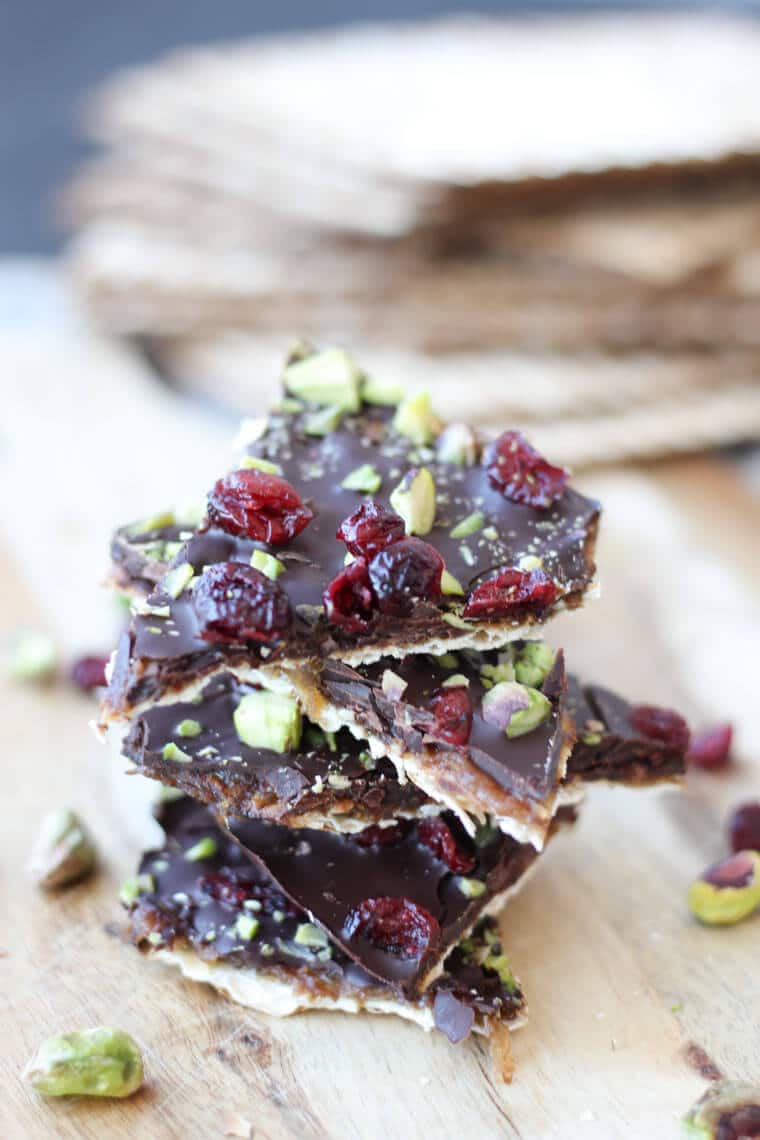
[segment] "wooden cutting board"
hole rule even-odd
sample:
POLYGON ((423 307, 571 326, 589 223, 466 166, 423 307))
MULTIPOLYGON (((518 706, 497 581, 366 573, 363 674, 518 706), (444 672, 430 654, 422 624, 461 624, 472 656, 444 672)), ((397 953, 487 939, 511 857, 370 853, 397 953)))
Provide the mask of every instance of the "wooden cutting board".
MULTIPOLYGON (((604 595, 583 612, 555 623, 550 639, 566 646, 571 665, 634 696, 681 707, 696 721, 730 716, 739 727, 737 764, 727 775, 691 775, 684 793, 651 794, 597 789, 590 795, 578 827, 553 845, 535 877, 503 916, 504 943, 530 1000, 531 1022, 512 1039, 517 1073, 510 1087, 495 1080, 486 1045, 471 1041, 459 1048, 393 1019, 316 1014, 279 1022, 233 1005, 137 954, 119 935, 118 883, 134 869, 137 850, 108 771, 112 762, 87 728, 94 704, 61 684, 46 691, 0 683, 5 732, 0 929, 0 1010, 2 1014, 0 1133, 3 1137, 127 1138, 251 1136, 259 1140, 372 1140, 386 1136, 440 1140, 459 1137, 600 1138, 675 1137, 678 1119, 715 1073, 750 1079, 760 1071, 760 916, 722 932, 700 928, 686 912, 685 895, 692 876, 726 849, 722 831, 727 806, 758 791, 760 736, 755 720, 757 647, 760 643, 760 508, 727 464, 691 459, 644 471, 598 473, 587 486, 605 498, 607 517, 599 556, 604 595), (146 1086, 128 1102, 43 1101, 20 1084, 19 1072, 44 1036, 104 1022, 131 1031, 144 1048, 146 1086), (43 896, 28 884, 23 867, 42 813, 67 804, 80 811, 97 835, 103 859, 98 877, 57 896, 43 896)), ((95 650, 114 635, 109 609, 94 602, 105 557, 93 558, 87 503, 93 481, 89 429, 103 431, 121 474, 99 469, 98 516, 111 486, 108 527, 134 510, 142 494, 150 510, 153 480, 177 474, 171 462, 127 443, 132 416, 149 427, 151 441, 193 430, 198 465, 217 457, 219 426, 194 417, 151 388, 134 363, 97 344, 98 424, 91 423, 84 394, 95 385, 81 343, 37 337, 0 346, 0 363, 24 368, 26 394, 10 396, 7 436, 22 430, 22 446, 2 451, 3 516, 0 525, 0 637, 21 623, 55 630, 65 654, 82 647, 81 629, 95 650), (21 406, 33 381, 41 418, 50 399, 56 420, 33 434, 21 406), (65 534, 53 528, 63 515, 70 519, 65 534), (55 399, 64 382, 69 400, 55 399)))

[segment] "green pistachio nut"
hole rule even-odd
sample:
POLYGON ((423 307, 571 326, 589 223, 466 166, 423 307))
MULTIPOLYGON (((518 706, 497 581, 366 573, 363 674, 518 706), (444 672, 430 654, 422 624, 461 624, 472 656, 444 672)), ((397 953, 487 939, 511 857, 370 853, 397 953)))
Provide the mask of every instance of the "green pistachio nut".
POLYGON ((183 592, 194 576, 193 566, 189 563, 183 563, 168 571, 161 582, 161 589, 172 598, 176 600, 183 592))
POLYGON ((456 539, 465 538, 475 533, 482 528, 485 520, 483 513, 478 511, 470 514, 458 522, 450 532, 450 537, 456 539))
POLYGON ((356 468, 345 477, 341 484, 342 488, 368 494, 373 494, 380 490, 382 483, 382 477, 374 466, 370 464, 365 464, 356 468))
POLYGON ((95 867, 97 855, 94 843, 83 823, 75 813, 67 809, 49 813, 43 820, 38 837, 30 857, 28 868, 32 878, 42 889, 54 889, 75 883, 90 874, 95 867))
POLYGON ((341 421, 343 410, 339 408, 327 407, 314 412, 307 416, 304 421, 304 430, 307 435, 317 437, 324 437, 337 429, 341 421))
POLYGON ((154 515, 137 521, 129 526, 126 533, 130 538, 134 538, 175 525, 177 520, 173 510, 165 510, 154 515))
POLYGON ((502 984, 508 991, 512 993, 516 991, 518 987, 507 958, 504 953, 496 954, 490 953, 483 959, 482 964, 484 968, 491 970, 497 973, 502 984))
POLYGON ((312 923, 306 922, 298 925, 293 939, 295 943, 316 950, 323 949, 329 946, 329 939, 323 930, 312 923))
POLYGON ((486 884, 482 881, 478 879, 459 876, 455 880, 457 888, 466 898, 475 899, 482 897, 486 891, 486 884))
POLYGON ((194 738, 201 734, 202 727, 199 721, 190 718, 186 718, 181 721, 177 727, 176 731, 178 735, 184 738, 194 738))
POLYGON ((463 674, 457 673, 450 676, 442 682, 442 688, 467 687, 469 686, 469 678, 463 674))
POLYGON ((404 521, 406 533, 421 536, 428 534, 433 529, 436 507, 436 492, 435 483, 429 470, 424 467, 410 469, 390 495, 390 504, 404 521))
POLYGON ((464 596, 465 591, 458 579, 445 568, 442 573, 441 584, 441 593, 445 596, 464 596))
POLYGON ((515 664, 515 671, 516 679, 521 683, 536 688, 541 686, 554 665, 555 652, 543 642, 527 642, 519 652, 515 664))
POLYGON ((487 817, 485 822, 478 824, 475 831, 474 840, 478 847, 484 847, 491 843, 500 836, 499 828, 495 826, 487 817))
POLYGON ((365 376, 361 392, 362 398, 366 403, 383 406, 397 406, 404 397, 404 390, 400 386, 377 380, 369 376, 365 376))
POLYGON ((217 845, 215 840, 211 836, 206 836, 184 851, 184 858, 189 861, 194 862, 201 861, 214 856, 217 851, 217 845))
POLYGON ((283 378, 286 391, 307 402, 351 412, 357 412, 361 405, 362 372, 353 359, 343 348, 330 348, 290 362, 284 370, 283 378))
POLYGON ((22 682, 45 683, 51 680, 55 675, 57 663, 57 656, 55 644, 51 637, 42 631, 26 630, 17 633, 12 642, 8 662, 7 671, 11 679, 22 682))
POLYGON ((276 463, 257 456, 245 455, 240 461, 240 465, 241 469, 247 469, 258 470, 266 474, 270 474, 278 476, 282 476, 282 469, 280 465, 276 463))
POLYGON ((463 466, 472 466, 477 460, 479 448, 476 434, 469 425, 462 423, 452 423, 445 428, 439 437, 436 445, 437 457, 441 462, 463 466))
POLYGON ((542 724, 551 713, 551 703, 545 695, 533 687, 525 686, 529 701, 528 707, 514 713, 506 730, 507 737, 511 739, 517 738, 527 734, 534 730, 542 724))
POLYGON ((120 888, 119 897, 120 901, 126 906, 131 906, 137 899, 141 895, 155 891, 156 885, 153 875, 144 873, 139 875, 131 877, 124 882, 120 888))
POLYGON ((260 925, 260 921, 256 918, 249 915, 245 915, 241 914, 237 919, 235 925, 235 932, 243 941, 250 941, 257 935, 260 925))
POLYGON ((171 740, 163 746, 161 753, 164 760, 182 763, 188 763, 192 761, 192 756, 177 745, 171 740))
POLYGON ((233 715, 234 725, 239 739, 249 747, 267 749, 281 753, 297 748, 300 742, 302 730, 302 715, 298 702, 292 697, 263 690, 256 690, 242 698, 233 715))
POLYGON ((760 1115, 760 1086, 738 1081, 723 1080, 711 1084, 707 1090, 682 1119, 684 1135, 695 1140, 717 1140, 724 1137, 736 1140, 758 1134, 748 1130, 751 1125, 756 1125, 760 1115))
POLYGON ((23 1072, 23 1079, 42 1095, 49 1096, 79 1095, 122 1098, 130 1096, 140 1088, 143 1082, 143 1064, 139 1047, 129 1034, 115 1028, 101 1027, 51 1037, 42 1044, 23 1072))
POLYGON ((541 569, 543 566, 543 558, 531 554, 527 554, 520 557, 517 565, 520 570, 527 571, 541 569))
POLYGON ((513 649, 511 647, 498 653, 497 664, 483 664, 480 670, 481 676, 495 684, 502 682, 516 681, 516 674, 513 649))
POLYGON ((449 669, 455 669, 459 667, 459 657, 454 653, 448 652, 437 656, 434 659, 436 663, 442 668, 449 669))
POLYGON ((258 548, 253 551, 250 561, 250 565, 270 579, 275 580, 285 571, 285 566, 283 562, 274 556, 258 548))
POLYGON ((688 906, 693 915, 702 922, 709 925, 732 925, 751 915, 760 905, 760 852, 746 850, 736 853, 707 869, 691 886, 688 893, 688 906))
POLYGON ((432 410, 430 398, 428 392, 421 392, 404 399, 398 406, 393 422, 394 429, 400 434, 408 438, 419 447, 425 446, 432 442, 438 432, 439 422, 432 410))

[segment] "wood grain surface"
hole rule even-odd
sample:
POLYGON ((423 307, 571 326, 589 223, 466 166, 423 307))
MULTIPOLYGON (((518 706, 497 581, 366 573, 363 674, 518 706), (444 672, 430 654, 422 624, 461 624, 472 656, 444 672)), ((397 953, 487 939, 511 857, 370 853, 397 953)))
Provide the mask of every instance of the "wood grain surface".
MULTIPOLYGON (((639 794, 622 790, 593 790, 576 831, 553 844, 536 876, 503 916, 504 943, 529 997, 531 1022, 512 1039, 517 1072, 511 1087, 495 1082, 486 1045, 474 1041, 454 1049, 443 1039, 391 1019, 314 1014, 279 1022, 247 1011, 139 956, 119 935, 118 883, 132 871, 138 851, 108 769, 112 762, 87 728, 94 704, 62 683, 42 691, 1 681, 0 698, 6 735, 0 885, 1 1137, 194 1138, 247 1136, 262 1140, 494 1137, 665 1138, 678 1135, 677 1119, 705 1087, 705 1073, 752 1079, 760 1070, 760 916, 727 931, 701 928, 688 917, 684 899, 691 877, 725 850, 723 827, 728 805, 759 791, 760 741, 754 721, 760 621, 760 508, 727 464, 700 458, 644 469, 596 473, 586 486, 602 496, 608 509, 599 557, 604 596, 585 610, 555 623, 549 639, 566 646, 572 666, 637 698, 679 705, 696 723, 726 714, 738 723, 737 764, 722 776, 691 775, 683 793, 639 794), (146 1087, 128 1102, 44 1101, 23 1086, 18 1074, 41 1040, 53 1032, 102 1023, 117 1024, 135 1035, 145 1051, 146 1087), (43 812, 67 804, 79 810, 96 833, 102 855, 98 877, 59 895, 44 896, 29 885, 23 866, 43 812)), ((183 491, 197 470, 201 486, 222 452, 221 427, 154 389, 136 361, 78 331, 50 342, 44 335, 0 341, 0 365, 26 371, 10 397, 0 460, 3 494, 0 528, 0 637, 22 624, 47 628, 58 636, 63 657, 84 647, 102 648, 114 635, 113 611, 97 596, 109 526, 183 491), (129 432, 147 423, 149 443, 135 448, 129 432), (192 436, 191 455, 177 441, 192 436)))

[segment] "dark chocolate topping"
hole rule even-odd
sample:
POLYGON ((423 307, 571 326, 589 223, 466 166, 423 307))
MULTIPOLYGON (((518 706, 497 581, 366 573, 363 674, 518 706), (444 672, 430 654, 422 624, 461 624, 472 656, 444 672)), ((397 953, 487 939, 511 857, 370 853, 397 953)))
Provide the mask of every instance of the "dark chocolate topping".
MULTIPOLYGON (((400 739, 411 752, 427 751, 444 759, 449 752, 468 758, 474 766, 508 792, 526 800, 541 801, 554 792, 561 777, 561 752, 570 739, 562 724, 562 693, 565 681, 562 652, 557 653, 555 668, 541 687, 552 701, 551 713, 537 728, 521 737, 509 739, 504 731, 484 719, 480 708, 486 689, 482 668, 498 664, 499 651, 477 653, 457 651, 451 664, 426 654, 411 654, 400 660, 389 657, 355 670, 339 662, 326 662, 320 674, 320 683, 326 695, 335 705, 349 709, 371 735, 379 734, 384 740, 400 739), (460 674, 468 679, 467 691, 473 710, 472 727, 468 744, 455 747, 440 739, 434 714, 430 710, 433 694, 442 690, 451 678, 460 674), (407 684, 400 699, 393 700, 383 692, 382 680, 386 669, 396 674, 407 684)), ((517 642, 514 648, 519 652, 524 643, 517 642)))
MULTIPOLYGON (((316 516, 297 537, 284 546, 272 547, 213 528, 196 532, 174 559, 174 564, 189 561, 197 573, 210 564, 228 561, 249 562, 255 546, 276 555, 287 567, 278 581, 288 596, 294 617, 289 636, 273 639, 262 655, 257 645, 244 646, 249 661, 289 656, 337 655, 348 646, 407 648, 462 634, 442 619, 444 613, 460 604, 450 597, 440 601, 420 599, 406 619, 379 614, 368 632, 348 635, 324 619, 321 596, 328 583, 344 568, 345 545, 334 536, 342 521, 360 505, 363 496, 340 485, 349 472, 371 463, 383 481, 375 497, 382 505, 409 469, 424 463, 436 481, 437 503, 435 526, 424 538, 444 557, 447 568, 468 592, 503 566, 515 566, 525 554, 540 557, 566 605, 577 605, 594 574, 593 553, 599 510, 598 504, 569 489, 546 510, 512 502, 492 486, 482 463, 466 466, 440 462, 432 449, 420 448, 391 428, 391 411, 367 406, 358 415, 345 414, 339 428, 320 439, 306 434, 305 425, 314 409, 271 416, 266 434, 250 448, 252 454, 277 464, 316 516), (458 523, 477 512, 484 516, 480 530, 464 539, 453 539, 450 532, 458 523)), ((133 620, 133 656, 143 662, 174 663, 174 673, 195 674, 221 660, 233 661, 238 650, 229 646, 211 646, 202 639, 190 589, 173 600, 158 590, 150 599, 154 606, 170 608, 170 616, 138 615, 133 620)), ((536 620, 529 607, 497 622, 515 626, 536 620)), ((138 578, 145 575, 134 560, 128 563, 138 578)), ((164 535, 151 531, 150 542, 158 542, 164 535)))
MULTIPOLYGON (((164 805, 161 821, 167 836, 164 849, 146 853, 140 862, 139 874, 151 877, 130 908, 134 940, 145 949, 189 945, 203 958, 236 966, 275 972, 313 990, 336 993, 344 985, 377 993, 378 982, 332 943, 308 945, 298 933, 310 917, 281 892, 258 863, 250 859, 230 836, 218 828, 211 813, 188 799, 164 805), (184 854, 205 839, 215 843, 215 852, 199 860, 188 860, 184 854), (246 918, 259 923, 252 937, 250 922, 246 930, 246 918)), ((523 996, 513 979, 503 982, 496 971, 478 964, 497 938, 495 922, 486 918, 464 947, 458 947, 448 958, 444 972, 435 983, 436 991, 449 995, 440 1007, 433 1006, 436 1022, 451 1039, 454 1025, 461 1031, 464 1015, 454 1016, 454 1001, 469 1010, 510 1020, 518 1015, 523 1005, 523 996)))
POLYGON ((576 724, 577 740, 568 763, 567 779, 581 778, 585 781, 605 779, 634 784, 646 784, 680 775, 685 772, 686 762, 684 750, 644 735, 633 727, 630 717, 633 706, 618 694, 601 686, 581 686, 576 678, 569 677, 565 703, 576 724))
POLYGON ((198 701, 155 706, 137 718, 123 746, 123 754, 136 763, 143 773, 179 788, 206 803, 212 804, 223 814, 259 816, 297 825, 303 813, 350 814, 353 820, 369 824, 398 815, 413 814, 428 799, 413 783, 400 784, 390 760, 377 760, 346 730, 341 730, 332 742, 316 726, 305 725, 300 748, 283 753, 247 746, 238 737, 232 717, 239 702, 256 687, 241 682, 230 674, 219 674, 206 684, 198 701), (185 762, 164 758, 163 747, 174 744, 191 759, 185 762), (201 730, 194 737, 183 736, 178 727, 186 720, 195 721, 201 730))
POLYGON ((285 828, 262 821, 237 819, 229 821, 230 832, 267 871, 294 903, 307 911, 341 948, 368 972, 410 997, 424 989, 427 976, 477 920, 492 897, 516 882, 538 855, 533 847, 519 844, 498 832, 489 832, 481 846, 471 841, 453 816, 443 815, 459 848, 475 861, 465 878, 476 887, 471 893, 462 889, 461 880, 421 838, 417 820, 401 827, 394 843, 363 846, 354 838, 324 831, 285 828), (361 933, 351 933, 352 918, 364 900, 380 898, 407 899, 433 917, 440 928, 419 957, 404 956, 375 944, 361 933))

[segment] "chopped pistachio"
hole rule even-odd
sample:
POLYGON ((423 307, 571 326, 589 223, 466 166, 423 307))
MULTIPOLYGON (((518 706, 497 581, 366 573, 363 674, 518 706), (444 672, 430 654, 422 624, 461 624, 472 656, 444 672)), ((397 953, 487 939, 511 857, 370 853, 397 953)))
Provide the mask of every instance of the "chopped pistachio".
POLYGON ((168 571, 161 583, 161 589, 173 599, 177 599, 182 593, 194 576, 193 566, 188 562, 182 563, 168 571))
POLYGON ((370 494, 378 492, 382 484, 382 477, 372 464, 363 464, 352 471, 342 480, 341 487, 345 489, 370 494))
POLYGON ((163 935, 157 931, 152 931, 147 936, 147 942, 153 946, 161 946, 164 941, 163 935))
POLYGON ((366 751, 361 751, 358 757, 360 763, 365 770, 372 770, 376 767, 376 763, 370 752, 366 751))
POLYGON ((362 372, 348 352, 340 348, 329 348, 289 363, 284 370, 283 379, 287 391, 305 401, 323 406, 329 406, 344 411, 356 412, 360 409, 362 372))
POLYGON ((198 751, 197 755, 199 758, 206 759, 217 755, 219 751, 217 747, 209 745, 198 751))
POLYGON ((480 897, 486 893, 486 884, 482 881, 478 879, 459 876, 455 881, 458 890, 468 898, 475 899, 480 897))
POLYGON ((515 662, 515 674, 518 681, 524 684, 537 688, 543 683, 554 665, 555 653, 549 646, 542 642, 527 642, 520 651, 515 662))
POLYGON ((505 954, 501 953, 499 954, 490 954, 485 957, 482 963, 483 967, 497 973, 503 986, 511 993, 517 991, 517 983, 512 972, 507 958, 505 954))
POLYGON ((393 422, 394 429, 400 434, 405 436, 418 446, 424 446, 432 442, 436 435, 438 427, 438 421, 432 410, 430 398, 428 392, 421 392, 405 398, 398 406, 393 422))
POLYGON ((389 699, 394 701, 400 699, 407 687, 408 683, 399 675, 393 671, 386 668, 383 673, 381 683, 382 691, 389 699))
POLYGON ((49 890, 73 884, 91 873, 96 863, 96 852, 94 843, 83 823, 75 813, 67 809, 50 812, 43 820, 37 840, 31 854, 28 867, 29 873, 38 886, 49 890))
POLYGON ((472 567, 475 565, 476 560, 472 551, 468 545, 464 543, 462 543, 459 548, 460 555, 467 566, 472 567))
POLYGON ((243 697, 233 714, 234 725, 239 739, 250 747, 268 749, 281 753, 297 747, 300 742, 302 730, 302 717, 299 704, 295 699, 286 695, 259 689, 243 697))
POLYGON ((362 399, 367 403, 384 406, 397 406, 403 398, 404 390, 399 386, 379 381, 370 376, 365 376, 361 392, 362 399))
POLYGON ((148 616, 160 618, 169 618, 171 615, 171 607, 167 604, 157 605, 141 600, 133 600, 132 607, 133 612, 138 616, 148 616))
POLYGON ((272 918, 276 923, 280 924, 284 921, 285 917, 285 912, 279 909, 277 909, 272 912, 272 918))
POLYGON ((459 659, 455 653, 445 653, 435 657, 435 660, 438 665, 443 668, 457 668, 459 664, 459 659))
POLYGON ((21 631, 14 637, 8 661, 8 673, 13 680, 24 682, 47 682, 55 675, 57 659, 55 644, 50 636, 40 631, 28 630, 21 631))
POLYGON ((257 456, 245 455, 240 462, 240 468, 258 470, 264 473, 278 476, 282 476, 282 469, 280 465, 276 463, 257 456))
POLYGON ((127 533, 129 537, 135 537, 170 526, 175 525, 176 521, 175 513, 171 510, 166 510, 138 521, 130 525, 127 529, 127 533))
POLYGON ((494 542, 498 540, 499 535, 497 529, 492 525, 484 528, 482 532, 484 538, 485 538, 489 541, 494 542))
POLYGON ((266 416, 253 417, 242 418, 238 430, 233 443, 233 447, 235 451, 241 451, 251 444, 256 442, 262 438, 266 433, 268 426, 268 420, 266 416))
POLYGON ((130 1096, 139 1089, 143 1081, 143 1065, 140 1050, 133 1038, 123 1031, 108 1027, 100 1027, 51 1037, 42 1044, 23 1072, 23 1079, 42 1095, 51 1096, 85 1095, 90 1096, 122 1098, 130 1096))
POLYGON ((480 671, 482 677, 486 678, 495 683, 513 681, 516 679, 514 664, 514 651, 512 647, 509 647, 499 652, 496 665, 488 664, 482 664, 480 671))
POLYGON ((184 858, 189 861, 200 861, 214 856, 217 851, 217 845, 214 839, 208 836, 205 836, 189 848, 184 851, 184 858))
POLYGON ((447 678, 442 684, 442 688, 451 687, 465 687, 469 686, 469 679, 464 674, 458 673, 447 678))
POLYGON ((298 925, 293 940, 296 944, 305 946, 315 949, 322 949, 329 946, 329 941, 327 936, 323 930, 312 923, 306 922, 298 925))
POLYGON ((530 554, 522 556, 518 562, 518 568, 524 571, 528 571, 540 569, 543 567, 543 560, 541 557, 530 554))
POLYGON ((346 551, 344 558, 344 566, 348 566, 355 560, 356 556, 349 551, 346 551))
POLYGON ((477 438, 473 430, 469 425, 461 423, 454 423, 447 426, 441 434, 437 442, 437 452, 438 458, 441 462, 463 466, 466 465, 471 466, 476 462, 478 453, 478 443, 477 438))
POLYGON ((349 778, 342 774, 338 773, 328 773, 327 782, 330 787, 336 790, 345 790, 349 788, 351 782, 349 778))
POLYGON ((242 914, 238 916, 235 925, 235 933, 242 939, 246 941, 252 940, 256 935, 260 927, 260 921, 256 918, 249 915, 242 914))
POLYGON ((162 756, 164 760, 184 763, 192 762, 192 756, 180 748, 172 741, 165 743, 162 749, 162 756))
POLYGON ((441 584, 441 591, 443 595, 450 596, 464 596, 465 591, 458 579, 445 568, 442 573, 441 584))
POLYGON ((135 902, 141 894, 153 892, 156 888, 156 884, 153 875, 144 873, 139 875, 128 878, 122 885, 119 894, 120 901, 124 904, 128 906, 135 902))
POLYGON ((261 901, 257 899, 252 898, 243 900, 243 908, 257 913, 261 911, 262 907, 261 901))
POLYGON ((487 817, 486 822, 479 824, 476 828, 474 836, 474 841, 478 847, 483 847, 494 841, 500 834, 499 829, 492 824, 487 817))
POLYGON ((594 747, 600 744, 602 740, 602 735, 598 733, 584 733, 581 738, 583 744, 590 747, 594 747))
POLYGON ((421 536, 429 533, 433 529, 436 507, 436 494, 435 483, 428 467, 411 468, 390 495, 390 504, 403 519, 407 533, 421 536))
POLYGON ((312 413, 304 420, 304 430, 307 435, 318 437, 325 436, 336 430, 340 423, 343 413, 339 408, 328 407, 312 413))
POLYGON ((192 738, 200 735, 202 728, 201 724, 197 720, 186 718, 181 721, 177 727, 176 731, 179 736, 187 738, 192 738))
POLYGON ((450 538, 459 539, 467 537, 473 534, 482 528, 484 520, 484 516, 482 512, 478 511, 472 513, 464 518, 458 523, 454 527, 450 532, 450 538))
POLYGON ((528 707, 517 711, 513 714, 506 730, 507 737, 513 739, 524 735, 534 730, 548 717, 551 711, 551 703, 545 695, 535 688, 525 686, 529 701, 528 707))
POLYGON ((283 562, 274 556, 258 548, 253 551, 250 561, 250 565, 270 579, 275 580, 285 571, 285 566, 283 562))

